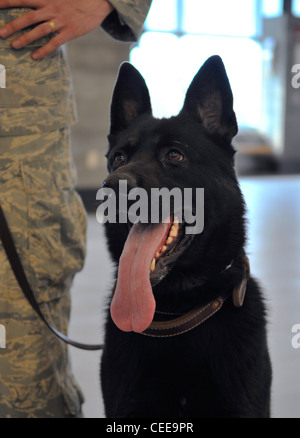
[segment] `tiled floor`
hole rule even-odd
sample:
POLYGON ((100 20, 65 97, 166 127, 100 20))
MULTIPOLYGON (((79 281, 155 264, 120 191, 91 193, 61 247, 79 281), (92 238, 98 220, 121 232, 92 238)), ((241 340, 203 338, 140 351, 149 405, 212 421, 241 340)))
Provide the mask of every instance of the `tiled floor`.
MULTIPOLYGON (((296 324, 300 324, 300 177, 265 177, 241 179, 241 185, 248 207, 249 224, 248 229, 249 240, 247 249, 250 258, 252 274, 258 278, 263 286, 269 311, 269 343, 273 367, 272 417, 300 417, 300 349, 292 348, 292 327, 296 324)), ((101 226, 97 223, 94 215, 90 215, 88 227, 88 247, 86 264, 84 270, 76 276, 73 291, 73 307, 71 324, 69 333, 73 338, 86 342, 101 343, 104 310, 112 281, 112 266, 108 258, 101 226)), ((74 373, 85 395, 84 413, 86 417, 104 417, 100 388, 99 375, 100 352, 81 351, 70 347, 74 373)))

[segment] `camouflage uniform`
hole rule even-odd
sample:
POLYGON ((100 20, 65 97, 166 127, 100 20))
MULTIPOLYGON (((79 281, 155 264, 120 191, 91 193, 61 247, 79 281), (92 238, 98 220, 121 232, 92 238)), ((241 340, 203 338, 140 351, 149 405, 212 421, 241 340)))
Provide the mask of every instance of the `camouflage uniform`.
MULTIPOLYGON (((82 268, 85 254, 86 215, 79 197, 74 189, 75 173, 69 145, 69 127, 75 120, 70 79, 62 48, 37 63, 30 58, 34 47, 46 41, 33 42, 29 47, 17 51, 10 49, 10 43, 15 35, 7 40, 0 40, 0 63, 6 67, 6 88, 0 89, 0 200, 30 283, 46 317, 59 330, 66 333, 69 319, 70 307, 70 289, 74 275, 82 268)), ((37 317, 27 302, 17 284, 0 242, 0 323, 6 328, 6 348, 0 348, 0 418, 39 417, 75 417, 80 415, 83 398, 70 370, 67 346, 50 332, 37 317)), ((106 19, 103 28, 116 38, 125 40, 136 39, 149 8, 151 1, 114 0, 110 2, 124 15, 120 16, 114 13, 106 19)), ((0 26, 11 21, 28 10, 23 8, 0 9, 0 26)))

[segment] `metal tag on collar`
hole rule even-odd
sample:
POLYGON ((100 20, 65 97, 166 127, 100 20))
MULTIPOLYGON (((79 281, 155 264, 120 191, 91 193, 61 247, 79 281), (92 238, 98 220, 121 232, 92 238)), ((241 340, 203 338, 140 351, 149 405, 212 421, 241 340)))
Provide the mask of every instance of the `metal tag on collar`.
POLYGON ((244 259, 245 270, 244 277, 241 283, 237 286, 236 287, 233 292, 233 303, 235 307, 242 307, 244 301, 247 285, 247 283, 250 277, 250 266, 248 257, 245 254, 244 259))

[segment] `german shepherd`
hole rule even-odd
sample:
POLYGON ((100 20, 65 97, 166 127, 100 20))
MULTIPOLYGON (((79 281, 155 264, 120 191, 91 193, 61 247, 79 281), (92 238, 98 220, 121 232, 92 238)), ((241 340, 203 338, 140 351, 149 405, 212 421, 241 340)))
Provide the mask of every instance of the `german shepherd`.
POLYGON ((184 213, 181 221, 177 220, 171 204, 169 218, 157 224, 106 222, 105 227, 108 248, 116 267, 116 283, 107 317, 105 339, 101 368, 101 380, 106 416, 119 418, 185 418, 252 417, 270 417, 271 367, 267 343, 265 308, 259 286, 249 273, 249 263, 245 251, 246 234, 244 201, 234 170, 234 150, 231 143, 238 130, 230 84, 220 56, 212 56, 203 64, 188 88, 182 110, 176 117, 158 119, 153 117, 148 89, 142 75, 129 63, 123 63, 120 68, 111 103, 111 123, 107 157, 109 174, 102 186, 118 192, 120 180, 127 181, 128 189, 143 188, 150 197, 152 188, 187 189, 204 188, 204 227, 202 233, 188 234, 184 213))

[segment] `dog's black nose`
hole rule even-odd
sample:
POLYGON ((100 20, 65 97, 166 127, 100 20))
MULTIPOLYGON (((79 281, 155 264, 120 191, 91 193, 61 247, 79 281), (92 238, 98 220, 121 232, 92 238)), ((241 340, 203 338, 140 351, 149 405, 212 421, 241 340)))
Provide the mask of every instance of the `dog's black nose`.
POLYGON ((104 180, 102 184, 102 188, 108 188, 112 189, 117 192, 118 192, 119 188, 119 183, 122 181, 126 181, 127 187, 127 194, 132 189, 136 187, 137 187, 137 183, 135 177, 127 174, 121 175, 111 174, 113 175, 110 175, 104 180))

